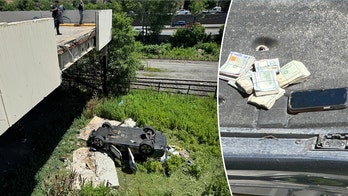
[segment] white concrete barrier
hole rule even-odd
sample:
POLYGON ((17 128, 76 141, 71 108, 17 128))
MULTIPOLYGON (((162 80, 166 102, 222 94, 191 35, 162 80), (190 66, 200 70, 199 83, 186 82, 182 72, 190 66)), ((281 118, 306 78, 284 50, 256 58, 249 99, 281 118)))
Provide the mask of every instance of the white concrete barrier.
POLYGON ((7 129, 15 123, 44 98, 60 85, 61 81, 61 72, 58 63, 57 48, 53 23, 53 19, 42 19, 11 23, 0 23, 0 135, 4 133, 7 129))
POLYGON ((96 42, 96 49, 99 51, 108 43, 111 41, 112 33, 112 10, 110 9, 108 10, 100 10, 96 12, 96 27, 97 25, 96 34, 97 37, 96 42))

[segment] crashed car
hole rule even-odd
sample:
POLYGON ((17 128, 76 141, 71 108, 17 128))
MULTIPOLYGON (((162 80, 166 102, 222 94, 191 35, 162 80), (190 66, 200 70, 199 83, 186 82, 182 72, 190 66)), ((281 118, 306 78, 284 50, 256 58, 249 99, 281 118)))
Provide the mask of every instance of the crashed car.
POLYGON ((166 138, 164 134, 160 131, 156 131, 153 127, 149 126, 145 126, 144 128, 137 128, 117 126, 112 126, 109 122, 105 122, 102 126, 97 129, 91 132, 87 141, 87 145, 94 148, 98 150, 102 150, 110 152, 116 159, 122 160, 122 157, 129 155, 129 150, 135 156, 161 158, 165 153, 166 145, 166 138))

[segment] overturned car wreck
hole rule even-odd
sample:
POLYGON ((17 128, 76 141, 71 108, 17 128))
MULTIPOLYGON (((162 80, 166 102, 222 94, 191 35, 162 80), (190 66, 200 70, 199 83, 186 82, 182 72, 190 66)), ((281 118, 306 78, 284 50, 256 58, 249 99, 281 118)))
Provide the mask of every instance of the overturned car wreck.
POLYGON ((97 129, 92 131, 89 136, 87 142, 87 146, 94 148, 99 151, 104 151, 111 155, 112 157, 123 161, 127 159, 134 164, 133 155, 137 157, 144 158, 151 157, 158 158, 162 157, 165 153, 166 148, 167 144, 165 135, 161 132, 156 130, 150 126, 146 126, 143 128, 137 128, 117 126, 113 126, 108 122, 104 122, 102 126, 97 129))

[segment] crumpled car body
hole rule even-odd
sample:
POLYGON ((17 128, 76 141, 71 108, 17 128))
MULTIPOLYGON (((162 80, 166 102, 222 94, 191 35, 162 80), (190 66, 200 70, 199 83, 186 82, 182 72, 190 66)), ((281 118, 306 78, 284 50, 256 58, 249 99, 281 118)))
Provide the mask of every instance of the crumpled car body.
POLYGON ((128 148, 134 156, 150 157, 159 158, 164 155, 167 144, 166 138, 164 134, 160 131, 155 130, 153 127, 147 126, 143 128, 137 128, 117 126, 113 126, 107 122, 102 125, 102 126, 95 130, 91 132, 87 141, 87 145, 94 148, 98 149, 102 149, 110 152, 117 158, 121 160, 123 156, 128 154, 128 148))

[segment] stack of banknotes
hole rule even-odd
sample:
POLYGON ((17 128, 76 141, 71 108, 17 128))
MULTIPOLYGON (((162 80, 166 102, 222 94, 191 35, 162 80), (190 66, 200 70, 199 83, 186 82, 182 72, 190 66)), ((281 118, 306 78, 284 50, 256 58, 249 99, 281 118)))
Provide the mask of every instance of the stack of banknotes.
POLYGON ((246 94, 250 95, 247 100, 248 103, 267 109, 270 109, 279 98, 283 96, 285 92, 284 88, 292 84, 302 82, 306 80, 310 73, 303 63, 296 61, 292 61, 281 67, 280 66, 279 59, 267 59, 257 60, 251 56, 235 52, 231 52, 226 62, 219 68, 219 78, 228 81, 228 84, 241 91, 246 94))

